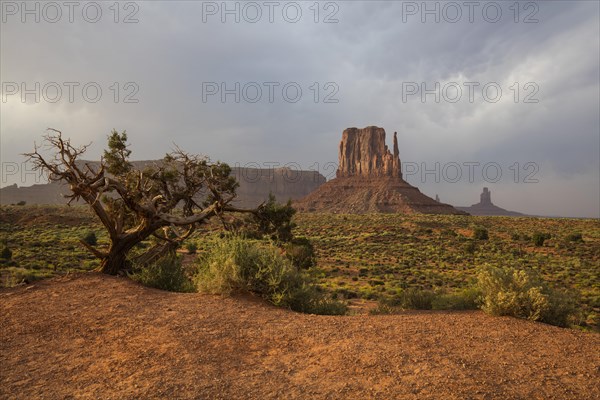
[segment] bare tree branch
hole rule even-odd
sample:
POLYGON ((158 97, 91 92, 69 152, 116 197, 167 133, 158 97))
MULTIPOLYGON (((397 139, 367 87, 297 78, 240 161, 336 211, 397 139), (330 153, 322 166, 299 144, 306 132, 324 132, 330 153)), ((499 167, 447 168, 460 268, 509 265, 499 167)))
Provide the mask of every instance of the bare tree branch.
POLYGON ((102 252, 84 242, 84 246, 100 260, 103 272, 114 273, 125 267, 128 252, 138 243, 152 235, 162 241, 137 259, 149 261, 153 259, 163 251, 176 247, 193 233, 199 225, 214 217, 222 219, 224 213, 254 213, 258 211, 235 208, 229 205, 234 199, 237 182, 230 177, 231 169, 224 163, 212 163, 205 157, 189 154, 178 147, 165 156, 162 163, 151 166, 144 171, 135 171, 128 159, 130 152, 127 147, 127 134, 113 131, 109 137, 109 147, 101 159, 98 169, 80 159, 87 150, 90 144, 79 147, 72 146, 70 139, 65 139, 59 130, 49 128, 44 137, 44 148, 52 152, 53 158, 44 157, 41 146, 34 144, 34 151, 25 155, 35 169, 48 172, 49 180, 68 184, 71 194, 67 195, 70 203, 84 201, 90 206, 108 232, 111 243, 108 252, 102 252), (157 233, 161 228, 166 230, 164 236, 157 233))

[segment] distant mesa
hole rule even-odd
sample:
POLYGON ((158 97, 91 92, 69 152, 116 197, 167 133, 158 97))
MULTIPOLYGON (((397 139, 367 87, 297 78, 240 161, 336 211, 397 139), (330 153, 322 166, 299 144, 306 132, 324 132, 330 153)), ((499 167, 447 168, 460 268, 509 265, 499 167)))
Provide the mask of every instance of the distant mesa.
POLYGON ((458 209, 469 213, 470 214, 480 216, 524 216, 526 215, 518 212, 509 211, 499 207, 493 204, 491 200, 491 191, 485 186, 480 196, 480 202, 469 207, 455 207, 458 209))
MULTIPOLYGON (((237 197, 232 203, 239 207, 255 207, 269 198, 269 193, 274 194, 278 201, 284 202, 290 199, 295 200, 305 196, 326 181, 325 177, 316 171, 305 171, 291 170, 287 168, 261 169, 251 168, 232 167, 231 175, 235 177, 240 185, 237 191, 237 197)), ((25 187, 19 187, 15 184, 0 189, 0 205, 16 204, 24 201, 28 204, 66 204, 68 200, 62 195, 69 193, 69 186, 54 182, 53 183, 37 184, 25 187)), ((133 161, 134 167, 141 170, 150 165, 161 161, 133 161)), ((99 162, 87 161, 80 161, 91 165, 95 168, 99 167, 99 162)))
POLYGON ((425 195, 402 179, 397 133, 394 133, 392 152, 385 143, 386 135, 384 128, 370 126, 362 129, 350 128, 344 130, 339 147, 339 167, 336 173, 336 178, 320 186, 316 190, 293 204, 298 210, 308 212, 362 213, 403 213, 448 214, 466 214, 450 205, 438 202, 425 195))

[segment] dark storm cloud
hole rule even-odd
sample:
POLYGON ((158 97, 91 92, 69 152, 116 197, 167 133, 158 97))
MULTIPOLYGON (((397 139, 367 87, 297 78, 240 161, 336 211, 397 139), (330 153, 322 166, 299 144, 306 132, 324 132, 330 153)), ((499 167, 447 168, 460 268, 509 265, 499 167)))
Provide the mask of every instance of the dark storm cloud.
MULTIPOLYGON (((321 22, 332 9, 320 9, 319 24, 313 21, 312 1, 299 3, 304 14, 298 23, 288 23, 276 12, 273 24, 268 21, 263 7, 263 18, 259 22, 221 23, 219 15, 203 17, 203 2, 138 2, 137 24, 114 23, 106 2, 102 20, 93 24, 79 18, 74 23, 22 23, 18 17, 8 16, 1 29, 1 82, 99 82, 104 96, 97 104, 81 100, 22 104, 18 95, 1 104, 2 162, 21 161, 16 154, 27 151, 47 126, 57 127, 80 142, 94 141, 93 156, 99 156, 105 136, 112 128, 129 130, 135 156, 146 159, 159 157, 174 144, 230 162, 296 162, 305 168, 335 160, 341 130, 350 126, 378 125, 400 134, 401 159, 418 162, 496 162, 507 168, 515 162, 539 164, 539 184, 525 186, 506 179, 493 184, 481 179, 472 183, 463 179, 455 183, 412 180, 428 194, 440 193, 443 200, 459 205, 474 203, 483 184, 501 187, 506 207, 537 214, 598 216, 599 122, 599 51, 598 4, 594 2, 537 2, 536 23, 522 23, 532 10, 520 3, 519 23, 515 23, 511 2, 500 2, 503 17, 495 23, 483 19, 480 5, 471 23, 463 6, 461 21, 435 23, 430 15, 424 24, 419 13, 407 15, 407 7, 423 2, 336 2, 338 24, 321 22), (424 83, 429 88, 451 82, 496 82, 502 89, 502 99, 495 103, 483 101, 479 90, 473 102, 465 101, 436 103, 431 95, 422 103, 418 94, 403 101, 403 83, 424 83), (231 94, 223 104, 218 94, 203 102, 203 86, 207 82, 225 83, 229 86, 254 82, 263 88, 263 98, 256 103, 234 102, 231 94), (133 82, 139 87, 136 105, 121 102, 127 91, 120 87, 120 102, 111 101, 111 84, 133 82), (282 99, 281 87, 295 81, 303 91, 301 100, 293 104, 282 99), (523 104, 527 81, 538 85, 535 104, 523 104), (268 101, 264 82, 279 82, 273 103, 268 101), (324 97, 334 91, 323 86, 329 82, 337 84, 336 103, 323 103, 324 97), (574 190, 580 194, 577 206, 570 205, 565 196, 574 190), (519 102, 512 101, 514 82, 519 82, 519 102), (320 85, 318 103, 313 100, 315 81, 320 85)), ((447 3, 436 3, 442 9, 447 3)))

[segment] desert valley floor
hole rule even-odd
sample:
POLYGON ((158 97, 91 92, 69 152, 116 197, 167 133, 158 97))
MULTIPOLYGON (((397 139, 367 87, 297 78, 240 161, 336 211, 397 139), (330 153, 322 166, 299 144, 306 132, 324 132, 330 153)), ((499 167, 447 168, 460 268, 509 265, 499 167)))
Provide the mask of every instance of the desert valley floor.
POLYGON ((91 273, 78 273, 0 291, 0 398, 21 399, 81 398, 86 399, 142 399, 162 398, 225 399, 312 398, 335 399, 596 399, 600 398, 600 335, 504 317, 492 317, 478 311, 417 311, 381 316, 361 315, 334 317, 300 314, 276 308, 248 295, 229 298, 198 294, 178 294, 144 287, 127 279, 91 273))

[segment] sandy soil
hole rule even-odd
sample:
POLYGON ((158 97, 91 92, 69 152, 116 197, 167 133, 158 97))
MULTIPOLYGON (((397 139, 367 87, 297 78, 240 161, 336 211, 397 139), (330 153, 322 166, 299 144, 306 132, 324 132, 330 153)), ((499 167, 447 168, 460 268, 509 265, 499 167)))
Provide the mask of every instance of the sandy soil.
POLYGON ((480 312, 411 312, 400 315, 331 317, 299 314, 269 306, 250 296, 227 298, 197 294, 176 294, 145 288, 126 279, 95 274, 79 274, 0 291, 0 399, 56 399, 60 398, 119 399, 179 398, 186 399, 291 399, 296 398, 347 399, 600 399, 600 335, 559 328, 515 319, 490 317, 480 312))

